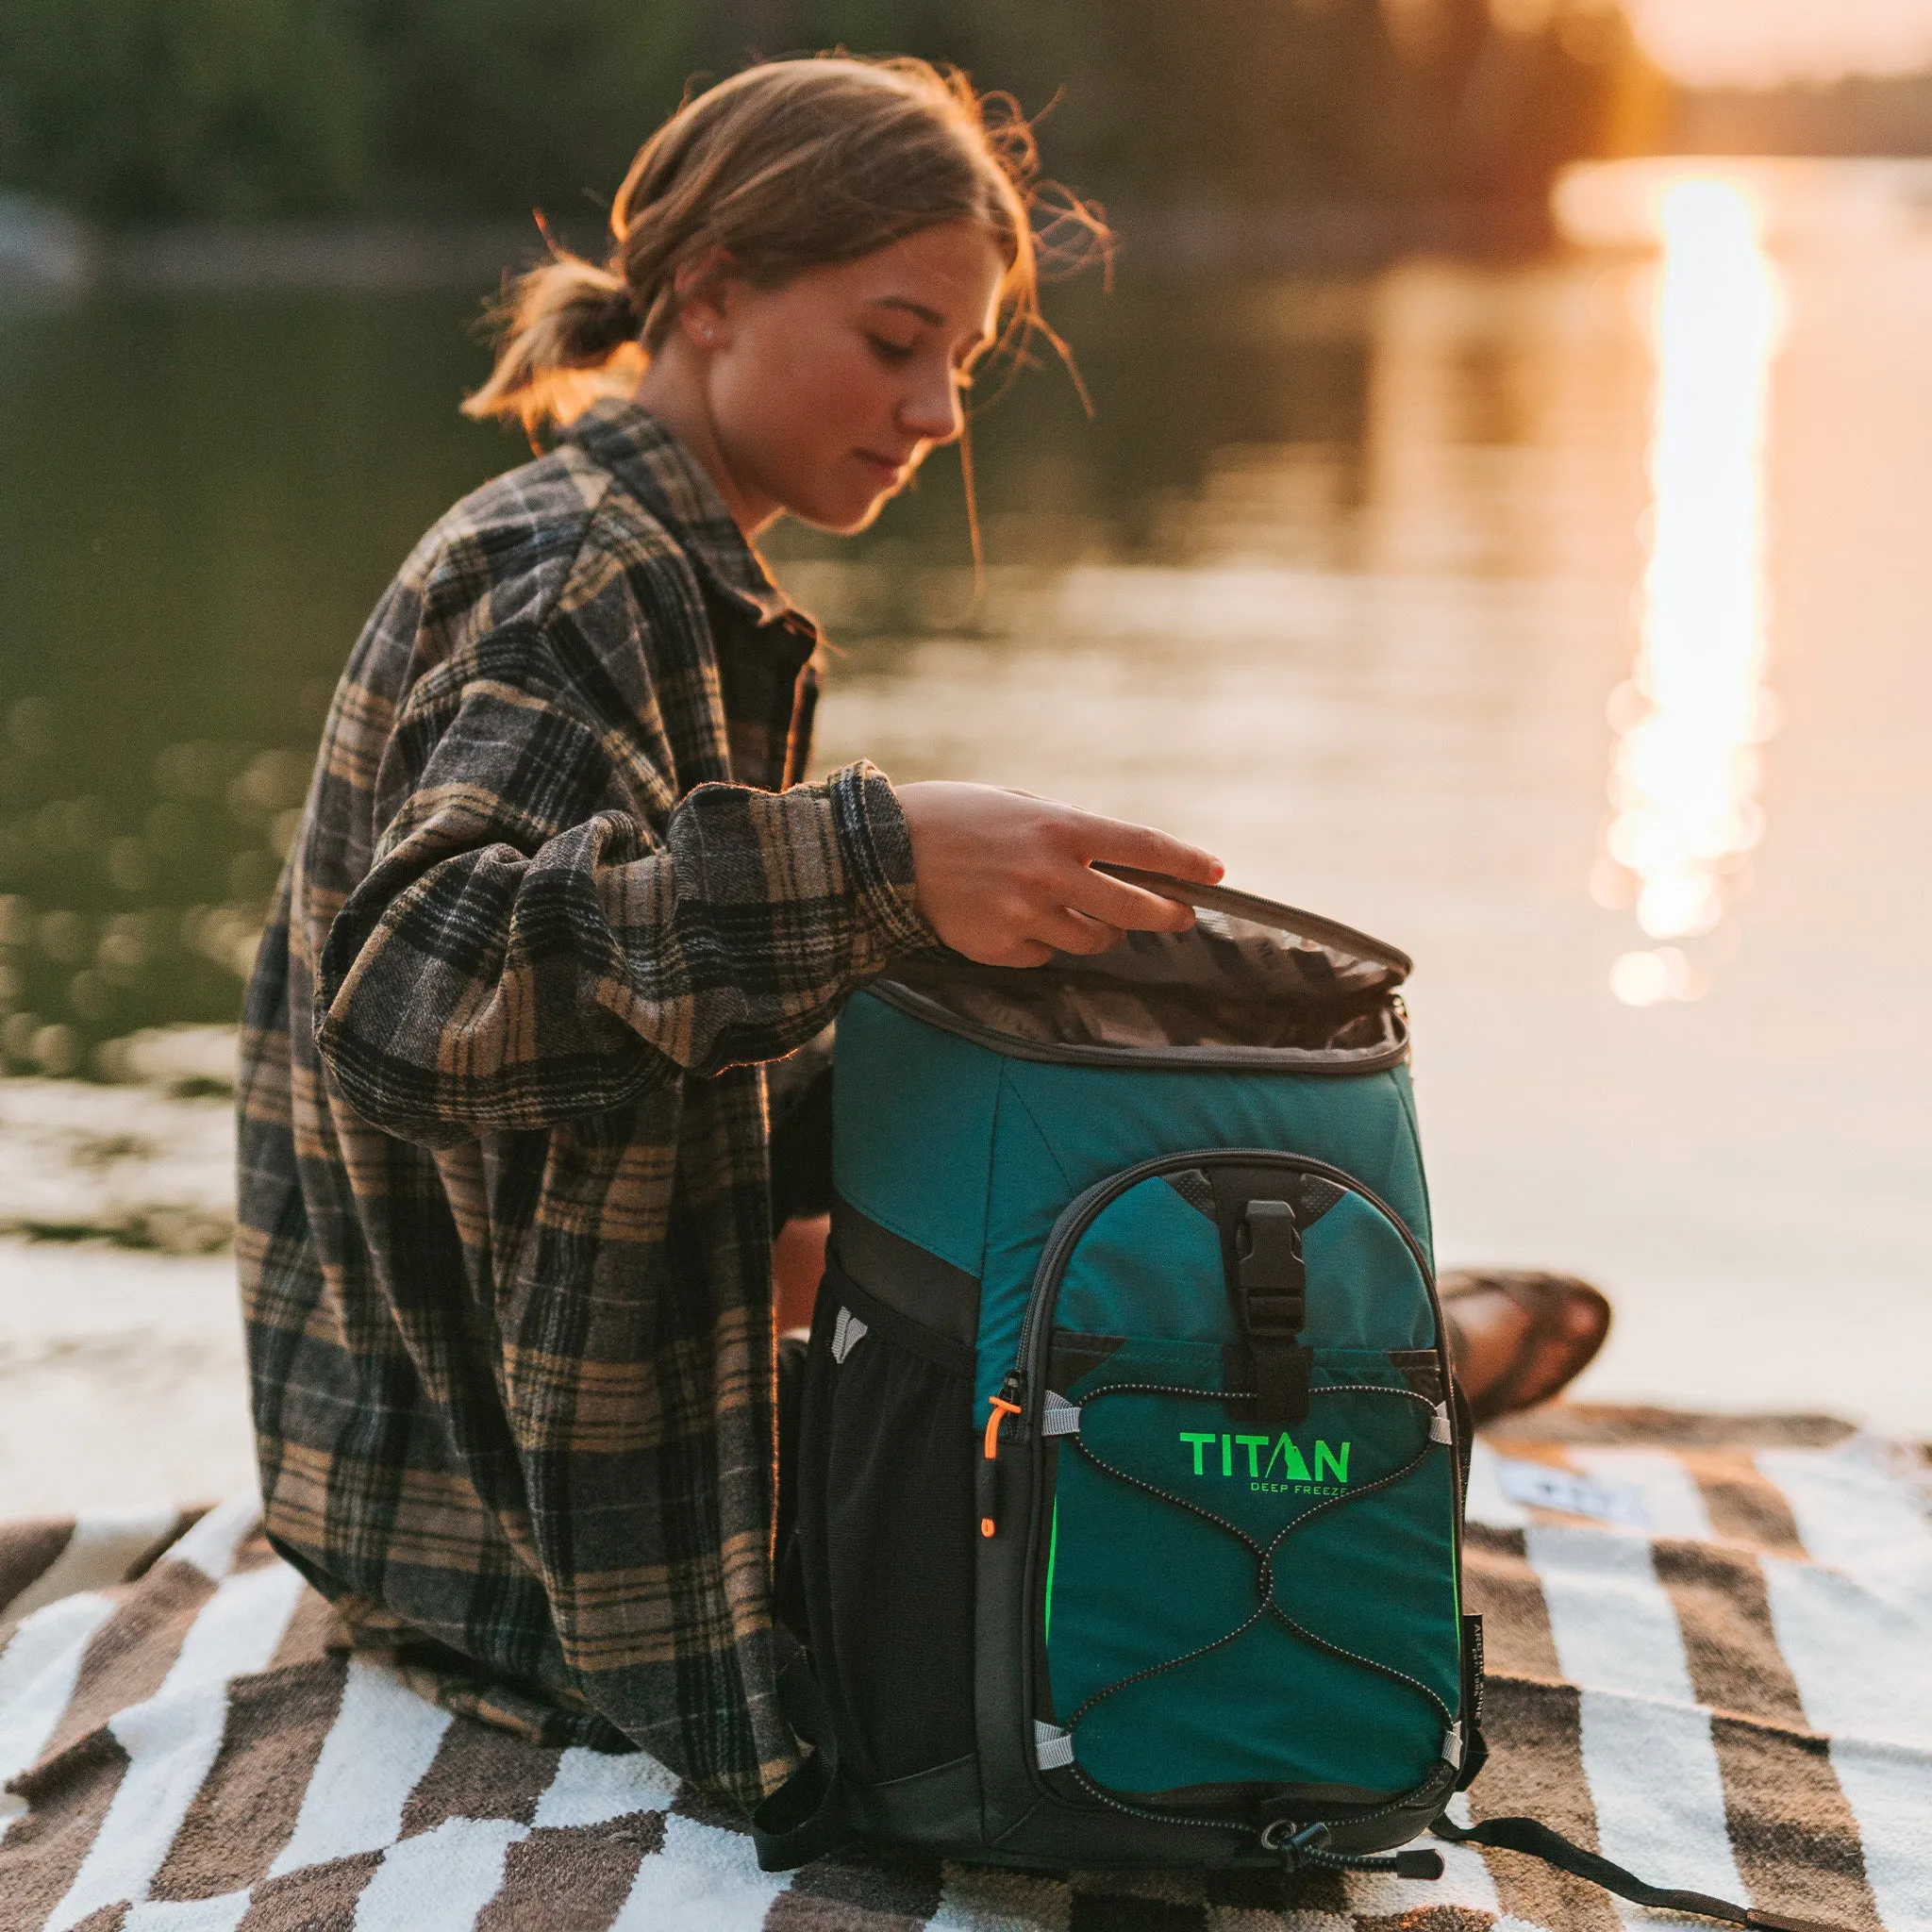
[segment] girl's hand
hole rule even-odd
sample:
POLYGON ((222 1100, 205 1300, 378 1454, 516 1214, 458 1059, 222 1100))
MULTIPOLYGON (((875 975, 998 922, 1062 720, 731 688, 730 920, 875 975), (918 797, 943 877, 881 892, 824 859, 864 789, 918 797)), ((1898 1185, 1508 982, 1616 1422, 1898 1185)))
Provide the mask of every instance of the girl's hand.
POLYGON ((1218 884, 1225 870, 1213 856, 1155 830, 1102 817, 1023 792, 971 783, 929 781, 896 788, 911 839, 916 874, 916 908, 945 944, 980 964, 1026 968, 1043 963, 1053 951, 1091 956, 1113 946, 1126 930, 1182 931, 1193 925, 1192 909, 1090 869, 1096 859, 1154 871, 1202 884, 1218 884))

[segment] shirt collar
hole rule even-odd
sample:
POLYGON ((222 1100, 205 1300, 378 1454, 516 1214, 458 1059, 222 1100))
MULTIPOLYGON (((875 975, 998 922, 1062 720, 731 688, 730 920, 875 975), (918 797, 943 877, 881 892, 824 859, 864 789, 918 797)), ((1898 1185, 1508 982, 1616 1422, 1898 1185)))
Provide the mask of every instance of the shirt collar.
POLYGON ((730 514, 710 476, 658 418, 629 398, 607 397, 592 404, 561 431, 559 440, 573 443, 610 472, 669 526, 683 546, 721 591, 747 608, 764 625, 793 615, 796 608, 774 582, 730 514))

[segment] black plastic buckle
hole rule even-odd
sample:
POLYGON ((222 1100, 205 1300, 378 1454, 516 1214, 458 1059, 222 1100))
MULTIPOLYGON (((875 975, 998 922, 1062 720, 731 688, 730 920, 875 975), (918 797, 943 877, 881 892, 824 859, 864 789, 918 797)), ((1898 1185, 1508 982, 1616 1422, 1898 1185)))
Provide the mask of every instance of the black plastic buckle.
POLYGON ((1296 1340, 1307 1320, 1306 1268, 1299 1227, 1291 1206, 1286 1201, 1257 1199, 1247 1202, 1236 1232, 1236 1300, 1252 1366, 1258 1423, 1267 1429, 1301 1424, 1307 1417, 1311 1363, 1309 1352, 1296 1340))
POLYGON ((1292 1338, 1306 1323, 1306 1272, 1300 1231, 1291 1207, 1284 1201, 1252 1200, 1247 1203, 1236 1235, 1237 1276, 1248 1329, 1251 1334, 1292 1338))

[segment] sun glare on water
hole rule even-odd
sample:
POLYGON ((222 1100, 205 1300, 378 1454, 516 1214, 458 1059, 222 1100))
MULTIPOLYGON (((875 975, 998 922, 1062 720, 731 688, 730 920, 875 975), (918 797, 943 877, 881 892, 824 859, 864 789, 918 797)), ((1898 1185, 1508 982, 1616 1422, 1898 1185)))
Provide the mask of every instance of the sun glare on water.
POLYGON ((1661 249, 1653 315, 1657 379, 1650 454, 1651 533, 1641 597, 1641 641, 1633 679, 1611 697, 1611 721, 1618 738, 1610 786, 1612 812, 1592 889, 1602 904, 1630 908, 1652 945, 1624 953, 1609 971, 1612 992, 1633 1007, 1699 996, 1707 972, 1683 943, 1713 934, 1745 882, 1744 864, 1762 834, 1758 746, 1771 729, 1771 699, 1765 688, 1764 460, 1769 377, 1779 331, 1777 277, 1763 247, 1759 204, 1744 184, 1700 176, 1663 186, 1655 206, 1661 249))

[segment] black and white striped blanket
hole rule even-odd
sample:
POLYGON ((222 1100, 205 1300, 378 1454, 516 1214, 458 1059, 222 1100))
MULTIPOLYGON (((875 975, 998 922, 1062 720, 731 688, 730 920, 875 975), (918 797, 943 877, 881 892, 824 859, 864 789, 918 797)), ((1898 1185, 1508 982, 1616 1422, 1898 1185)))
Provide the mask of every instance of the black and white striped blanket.
MULTIPOLYGON (((250 1501, 198 1516, 138 1512, 0 1528, 0 1921, 4 1932, 1600 1932, 1673 1919, 1628 1906, 1513 1853, 1449 1847, 1441 1883, 1318 1874, 1288 1894, 1268 1875, 1020 1875, 887 1852, 827 1859, 794 1874, 761 1874, 741 1823, 696 1799, 650 1758, 543 1749, 433 1708, 380 1666, 332 1651, 326 1609, 262 1542, 250 1501)), ((1479 1445, 1471 1495, 1470 1593, 1488 1620, 1492 1761, 1473 1793, 1474 1817, 1528 1811, 1650 1878, 1872 1932, 1932 1932, 1932 1526, 1919 1454, 1802 1419, 1751 1424, 1630 1411, 1553 1409, 1479 1445)))

